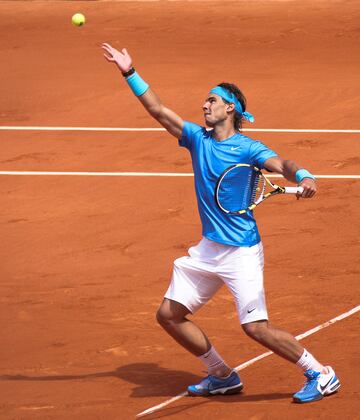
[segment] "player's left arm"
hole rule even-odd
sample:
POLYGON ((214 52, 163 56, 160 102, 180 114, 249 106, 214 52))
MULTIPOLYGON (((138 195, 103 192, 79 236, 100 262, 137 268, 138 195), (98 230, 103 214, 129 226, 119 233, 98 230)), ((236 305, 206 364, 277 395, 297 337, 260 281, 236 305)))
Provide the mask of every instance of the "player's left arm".
POLYGON ((157 120, 167 131, 177 139, 181 138, 184 124, 182 118, 169 108, 165 107, 158 96, 150 87, 138 74, 132 64, 132 58, 124 47, 120 52, 109 44, 105 43, 102 46, 105 58, 110 62, 115 63, 122 73, 129 85, 131 89, 151 116, 157 120))
POLYGON ((316 185, 315 178, 310 172, 305 169, 298 166, 294 161, 290 160, 285 160, 279 157, 274 157, 267 159, 264 163, 264 167, 266 170, 280 174, 286 179, 291 182, 296 183, 303 188, 303 192, 298 197, 306 198, 310 198, 314 196, 317 190, 316 185))

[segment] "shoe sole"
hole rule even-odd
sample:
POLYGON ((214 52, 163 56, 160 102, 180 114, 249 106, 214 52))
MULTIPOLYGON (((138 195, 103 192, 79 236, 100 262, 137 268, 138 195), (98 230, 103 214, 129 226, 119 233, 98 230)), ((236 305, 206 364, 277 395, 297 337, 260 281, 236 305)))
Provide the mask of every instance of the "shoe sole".
POLYGON ((232 395, 237 394, 241 392, 243 388, 243 384, 239 384, 241 385, 236 385, 232 387, 221 388, 211 391, 208 392, 210 393, 198 393, 188 390, 188 395, 193 396, 201 396, 206 397, 220 394, 223 395, 232 395))
POLYGON ((322 394, 318 395, 318 396, 311 399, 306 400, 302 400, 297 398, 293 398, 293 402, 299 404, 309 403, 318 401, 322 399, 323 399, 324 396, 322 394))

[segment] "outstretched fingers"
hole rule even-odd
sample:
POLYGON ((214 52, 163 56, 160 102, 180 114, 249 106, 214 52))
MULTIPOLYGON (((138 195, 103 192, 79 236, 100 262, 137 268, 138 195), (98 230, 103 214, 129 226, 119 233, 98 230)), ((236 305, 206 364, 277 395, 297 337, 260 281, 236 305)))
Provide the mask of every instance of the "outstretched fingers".
POLYGON ((116 49, 111 46, 111 45, 107 43, 103 43, 102 45, 102 49, 103 48, 109 51, 117 51, 116 49))
POLYGON ((116 60, 112 57, 107 55, 108 54, 103 54, 106 59, 111 62, 114 62, 116 60))
POLYGON ((114 55, 117 53, 120 54, 117 50, 112 47, 111 46, 111 45, 107 43, 103 43, 102 45, 102 49, 107 53, 105 54, 104 52, 104 56, 108 61, 113 62, 115 61, 114 55))
POLYGON ((132 60, 126 49, 124 48, 120 51, 119 51, 111 46, 111 45, 107 43, 103 43, 101 47, 105 53, 104 52, 104 57, 110 62, 116 63, 119 68, 122 72, 126 72, 130 69, 132 64, 132 60))
POLYGON ((113 55, 114 51, 114 49, 108 44, 102 44, 102 49, 106 51, 108 53, 112 55, 113 55))

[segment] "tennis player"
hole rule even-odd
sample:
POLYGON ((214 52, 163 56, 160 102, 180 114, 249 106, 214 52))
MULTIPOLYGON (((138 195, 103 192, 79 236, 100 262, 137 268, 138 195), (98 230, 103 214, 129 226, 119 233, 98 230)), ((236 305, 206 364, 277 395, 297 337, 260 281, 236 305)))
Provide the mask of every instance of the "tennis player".
POLYGON ((188 394, 196 396, 207 396, 217 394, 232 394, 240 392, 243 385, 237 372, 230 367, 218 353, 205 334, 197 325, 186 317, 193 314, 209 301, 225 282, 234 297, 241 325, 246 334, 278 355, 299 366, 303 371, 306 378, 304 387, 292 397, 295 402, 302 403, 315 401, 333 393, 341 386, 333 368, 322 364, 291 335, 271 325, 268 320, 263 284, 263 274, 264 260, 261 239, 252 212, 239 216, 231 216, 222 212, 215 203, 214 194, 216 180, 227 167, 236 163, 247 163, 283 175, 286 179, 304 188, 297 198, 312 198, 316 192, 315 178, 310 172, 298 166, 295 162, 283 159, 263 144, 244 136, 240 131, 244 120, 254 121, 253 116, 246 111, 246 99, 237 86, 229 83, 221 83, 210 90, 202 107, 207 129, 194 123, 183 121, 181 117, 163 105, 160 99, 134 69, 131 58, 126 49, 119 51, 108 44, 102 45, 106 59, 118 66, 130 88, 148 112, 172 135, 179 140, 179 145, 188 149, 192 159, 198 207, 202 224, 202 240, 188 251, 188 255, 174 261, 173 275, 163 301, 157 313, 157 321, 180 345, 197 357, 206 367, 208 376, 199 383, 188 386, 188 394))

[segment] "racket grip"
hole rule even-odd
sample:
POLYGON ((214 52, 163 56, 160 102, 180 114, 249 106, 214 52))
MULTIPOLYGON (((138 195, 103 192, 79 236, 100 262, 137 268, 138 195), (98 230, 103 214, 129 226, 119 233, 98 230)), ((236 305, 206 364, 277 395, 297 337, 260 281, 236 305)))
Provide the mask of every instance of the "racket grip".
POLYGON ((303 191, 303 187, 285 187, 285 193, 290 194, 295 194, 300 193, 300 195, 303 191))

